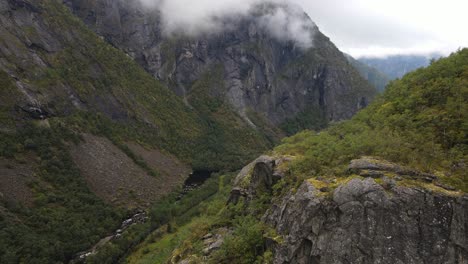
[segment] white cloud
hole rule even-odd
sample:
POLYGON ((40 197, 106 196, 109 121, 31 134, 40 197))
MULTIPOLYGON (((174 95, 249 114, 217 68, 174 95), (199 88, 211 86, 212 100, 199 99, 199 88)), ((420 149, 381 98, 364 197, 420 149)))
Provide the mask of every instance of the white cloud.
POLYGON ((257 8, 261 7, 262 12, 260 16, 256 17, 256 22, 265 29, 274 37, 280 40, 291 41, 296 42, 299 47, 308 48, 312 46, 313 42, 313 33, 315 26, 300 7, 290 1, 282 0, 271 0, 267 2, 276 2, 278 8, 271 9, 269 5, 263 4, 267 1, 261 0, 199 0, 195 1, 191 0, 140 0, 148 7, 158 9, 161 13, 164 34, 183 33, 189 35, 196 35, 210 33, 214 33, 228 29, 233 22, 248 14, 253 11, 252 8, 257 8))
MULTIPOLYGON (((328 0, 272 0, 281 3, 295 3, 303 7, 312 19, 327 36, 342 50, 356 57, 363 56, 382 56, 396 54, 422 54, 436 52, 449 53, 459 48, 468 46, 468 34, 466 34, 468 1, 463 0, 328 0)), ((224 30, 229 24, 218 18, 236 19, 247 14, 252 6, 262 2, 261 0, 140 0, 148 6, 159 9, 162 14, 165 33, 169 34, 182 31, 188 34, 197 34, 224 30)), ((259 20, 272 35, 280 39, 294 40, 301 46, 310 46, 312 36, 309 30, 312 26, 304 22, 300 13, 286 10, 278 10, 259 20)))
POLYGON ((235 17, 247 13, 252 3, 257 2, 256 0, 223 0, 219 1, 211 0, 199 0, 195 1, 191 0, 140 0, 149 7, 157 8, 161 11, 163 24, 165 33, 170 34, 176 32, 182 32, 193 35, 201 33, 217 31, 217 30, 222 28, 221 22, 217 18, 235 17))
POLYGON ((273 36, 280 40, 296 41, 297 45, 303 48, 310 48, 313 44, 313 34, 316 29, 315 25, 299 6, 289 5, 273 10, 259 18, 259 24, 265 28, 273 36))
POLYGON ((333 0, 292 0, 303 6, 306 11, 318 25, 321 30, 342 50, 356 57, 363 56, 381 56, 397 54, 424 54, 436 52, 447 54, 459 48, 468 46, 468 34, 465 33, 468 20, 466 13, 468 9, 468 1, 463 0, 333 0))

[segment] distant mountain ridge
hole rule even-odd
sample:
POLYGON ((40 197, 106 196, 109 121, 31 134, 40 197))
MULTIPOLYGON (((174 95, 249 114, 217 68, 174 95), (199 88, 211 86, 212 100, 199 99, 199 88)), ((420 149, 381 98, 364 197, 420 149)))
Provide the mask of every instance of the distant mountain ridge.
POLYGON ((427 67, 430 63, 432 59, 437 59, 443 56, 441 54, 435 53, 436 54, 422 55, 394 55, 382 58, 374 57, 363 57, 358 59, 358 61, 376 69, 388 76, 391 79, 397 79, 403 77, 405 74, 422 67, 427 67))
POLYGON ((344 53, 345 56, 352 65, 358 70, 362 77, 369 81, 369 83, 373 85, 378 91, 383 91, 388 83, 389 83, 391 79, 386 75, 374 67, 368 65, 352 57, 351 55, 344 53))

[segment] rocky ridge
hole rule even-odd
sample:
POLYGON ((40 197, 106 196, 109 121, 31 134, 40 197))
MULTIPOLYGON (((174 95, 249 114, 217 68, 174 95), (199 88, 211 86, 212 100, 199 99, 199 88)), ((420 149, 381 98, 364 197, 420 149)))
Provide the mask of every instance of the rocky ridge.
POLYGON ((237 20, 229 21, 231 27, 221 32, 191 37, 180 34, 170 36, 164 35, 160 12, 142 7, 138 1, 96 1, 66 0, 72 11, 98 34, 104 37, 108 42, 124 51, 156 78, 165 83, 189 104, 193 98, 203 93, 227 101, 249 124, 253 125, 255 120, 251 118, 250 111, 260 114, 272 123, 278 125, 304 112, 312 112, 328 121, 347 119, 371 100, 375 92, 359 75, 342 54, 327 37, 323 35, 307 15, 288 6, 263 4, 250 14, 237 20), (276 9, 283 9, 291 15, 301 16, 309 24, 313 33, 313 47, 305 50, 292 41, 281 41, 273 37, 257 23, 256 18, 265 12, 275 12, 276 9), (222 80, 222 84, 213 83, 212 79, 200 83, 207 75, 222 80), (199 85, 208 86, 208 91, 200 91, 199 85))
MULTIPOLYGON (((292 191, 273 203, 262 219, 267 224, 273 227, 283 238, 282 242, 267 243, 274 254, 274 263, 465 263, 468 258, 468 242, 466 238, 468 233, 468 196, 451 188, 437 187, 437 177, 433 175, 428 182, 429 175, 372 157, 364 157, 353 161, 349 165, 350 173, 357 172, 364 176, 353 176, 343 179, 312 179, 304 181, 297 191, 292 191), (380 177, 374 177, 370 170, 382 173, 380 177), (406 179, 413 181, 411 185, 406 179)), ((240 192, 247 198, 255 194, 254 186, 271 186, 269 179, 276 175, 285 173, 272 166, 265 170, 259 170, 267 164, 274 165, 278 158, 262 156, 245 168, 250 173, 241 172, 236 179, 237 186, 232 190, 230 202, 238 202, 240 192), (241 182, 246 180, 250 184, 242 186, 241 182)))

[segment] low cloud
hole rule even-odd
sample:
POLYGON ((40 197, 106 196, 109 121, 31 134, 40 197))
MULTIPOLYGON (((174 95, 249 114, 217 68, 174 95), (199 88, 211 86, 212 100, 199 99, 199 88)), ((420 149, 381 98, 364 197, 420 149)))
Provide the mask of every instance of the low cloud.
POLYGON ((195 1, 191 0, 140 0, 146 8, 156 9, 160 10, 164 34, 168 35, 180 33, 192 36, 196 36, 203 34, 218 33, 230 29, 236 22, 244 17, 249 16, 255 13, 255 22, 273 37, 281 41, 293 41, 298 46, 302 48, 310 48, 313 44, 313 34, 316 28, 315 24, 309 18, 300 7, 286 0, 199 0, 195 1))
POLYGON ((299 6, 289 4, 287 5, 281 5, 258 18, 259 24, 266 29, 274 37, 280 40, 293 41, 297 43, 297 45, 303 48, 310 48, 313 44, 313 35, 316 29, 315 25, 299 6))

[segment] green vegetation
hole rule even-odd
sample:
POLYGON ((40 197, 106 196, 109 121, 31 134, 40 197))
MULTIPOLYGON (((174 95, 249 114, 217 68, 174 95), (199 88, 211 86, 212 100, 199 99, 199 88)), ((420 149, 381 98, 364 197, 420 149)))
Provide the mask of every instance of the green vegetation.
POLYGON ((234 229, 233 233, 227 236, 226 237, 222 246, 219 250, 214 253, 210 263, 234 263, 239 264, 264 263, 268 263, 266 259, 262 256, 264 252, 264 235, 266 232, 266 226, 256 218, 248 215, 248 216, 235 217, 232 224, 234 229))
POLYGON ((305 131, 284 140, 282 145, 275 149, 275 153, 298 156, 293 167, 294 174, 308 178, 314 176, 337 176, 344 175, 345 169, 350 160, 362 156, 376 156, 424 171, 439 174, 442 181, 464 191, 468 191, 468 181, 464 166, 467 159, 468 109, 468 49, 464 49, 447 58, 439 60, 426 69, 421 69, 407 75, 403 79, 391 82, 385 93, 370 106, 359 113, 351 120, 336 124, 326 130, 319 133, 305 131))
MULTIPOLYGON (((52 0, 42 2, 47 11, 44 19, 54 30, 69 30, 78 34, 78 39, 63 39, 65 48, 49 59, 51 66, 43 76, 39 76, 34 83, 43 90, 52 90, 57 83, 65 83, 77 90, 80 99, 88 103, 96 112, 101 113, 110 119, 121 123, 113 126, 107 121, 108 129, 112 129, 116 126, 129 126, 137 124, 141 127, 146 127, 146 132, 151 131, 152 137, 150 143, 170 151, 183 159, 188 159, 192 154, 192 150, 198 137, 202 134, 202 128, 199 124, 196 114, 189 110, 179 98, 160 83, 155 80, 130 58, 119 50, 109 45, 92 32, 62 4, 52 0), (181 139, 186 140, 185 144, 180 144, 181 139)), ((58 112, 66 112, 61 108, 58 112)))
MULTIPOLYGON (((88 248, 118 227, 125 214, 124 210, 107 205, 90 192, 69 154, 69 146, 80 142, 80 134, 84 132, 107 137, 150 174, 158 176, 141 158, 133 154, 124 144, 129 141, 166 150, 197 169, 222 170, 235 170, 276 142, 275 132, 261 117, 246 113, 259 129, 253 129, 223 101, 210 95, 214 89, 221 91, 223 72, 218 69, 194 83, 187 98, 187 104, 149 75, 122 52, 108 45, 87 28, 58 0, 42 0, 40 16, 52 35, 61 36, 58 46, 67 47, 51 53, 38 50, 37 55, 49 66, 43 68, 27 65, 17 74, 19 79, 34 88, 46 107, 59 116, 43 121, 30 121, 14 107, 21 97, 11 78, 0 70, 0 157, 24 162, 28 155, 35 170, 34 181, 29 184, 34 194, 33 206, 27 207, 0 199, 0 263, 59 263, 69 261, 78 252, 88 248), (69 87, 76 95, 82 110, 72 107, 63 86, 69 87)), ((348 176, 345 171, 350 160, 365 155, 376 156, 438 175, 444 183, 468 192, 466 169, 468 138, 468 50, 464 49, 449 58, 436 61, 427 69, 419 70, 391 83, 384 94, 350 121, 339 123, 320 133, 305 131, 285 140, 274 150, 275 154, 296 156, 289 172, 295 177, 280 182, 274 189, 274 195, 280 195, 285 188, 315 176, 348 176)), ((251 202, 246 209, 243 204, 225 206, 232 175, 218 175, 209 180, 204 186, 179 200, 173 195, 164 198, 150 209, 151 222, 128 229, 122 237, 107 244, 94 256, 89 259, 89 263, 115 263, 127 254, 128 249, 144 241, 128 259, 131 264, 136 259, 155 263, 173 257, 202 256, 202 235, 226 226, 234 231, 225 235, 225 242, 219 251, 212 256, 212 263, 269 263, 272 255, 263 248, 264 237, 275 235, 258 220, 272 198, 266 194, 251 202)), ((285 123, 283 129, 290 134, 315 124, 318 129, 326 125, 324 112, 318 115, 305 111, 296 118, 285 123)), ((27 53, 27 46, 9 33, 1 36, 0 41, 12 42, 27 53)), ((312 62, 327 62, 311 53, 299 62, 303 70, 312 62)), ((338 103, 353 102, 357 94, 341 95, 338 103)), ((6 60, 13 65, 21 63, 11 55, 6 60)), ((34 28, 26 28, 25 35, 37 34, 34 28)), ((362 85, 362 92, 369 87, 362 85)))
POLYGON ((155 230, 142 244, 138 246, 135 252, 128 257, 127 261, 130 263, 162 263, 172 255, 174 249, 179 248, 188 238, 195 239, 199 239, 215 223, 216 215, 223 209, 231 188, 230 184, 233 174, 219 175, 217 174, 212 177, 200 188, 184 196, 178 201, 174 195, 168 196, 160 202, 154 205, 150 211, 152 230, 155 230))
POLYGON ((12 113, 14 106, 16 102, 16 98, 18 98, 18 92, 11 79, 4 71, 0 70, 0 130, 11 129, 14 127, 14 121, 12 113))
MULTIPOLYGON (((191 105, 187 105, 169 89, 156 80, 128 56, 121 51, 111 46, 89 29, 64 6, 62 2, 54 0, 44 0, 37 2, 43 10, 40 17, 64 48, 52 53, 38 51, 38 56, 48 64, 47 68, 36 67, 33 63, 26 65, 23 72, 18 73, 18 78, 36 90, 45 101, 54 98, 53 102, 42 102, 51 111, 69 119, 77 117, 84 120, 76 130, 88 131, 98 126, 108 134, 112 134, 114 144, 125 140, 134 141, 164 150, 173 154, 196 169, 235 169, 273 145, 262 134, 247 125, 228 105, 208 95, 214 86, 217 90, 223 84, 219 77, 222 72, 213 71, 213 74, 198 81, 193 85, 189 100, 191 105), (75 103, 82 104, 82 111, 73 106, 64 86, 68 86, 76 94, 75 103), (102 120, 105 124, 96 124, 102 120)), ((0 119, 16 105, 12 97, 8 97, 0 114, 0 119)), ((18 41, 18 47, 27 49, 26 45, 14 36, 8 34, 8 38, 18 41)), ((11 86, 7 76, 1 72, 0 80, 8 82, 4 89, 11 86)), ((155 175, 137 157, 133 159, 150 173, 155 175)), ((11 64, 19 63, 18 58, 8 57, 11 64)))
POLYGON ((213 97, 210 91, 224 91, 223 71, 221 67, 214 69, 194 83, 188 96, 188 101, 201 118, 201 123, 206 129, 200 139, 200 143, 196 149, 197 156, 194 161, 194 167, 202 169, 215 170, 219 168, 233 170, 237 169, 254 157, 260 154, 259 150, 265 150, 273 145, 268 139, 258 131, 248 126, 244 120, 231 107, 231 106, 223 101, 222 97, 213 97))
MULTIPOLYGON (((466 192, 466 176, 463 170, 463 161, 466 157, 467 82, 468 70, 468 50, 463 50, 451 57, 434 63, 428 70, 417 71, 398 81, 393 82, 386 93, 368 108, 362 111, 352 120, 335 124, 320 133, 305 131, 283 141, 283 144, 275 149, 273 154, 291 156, 295 157, 288 171, 288 177, 273 187, 273 197, 278 197, 307 179, 319 187, 326 187, 331 190, 357 176, 348 174, 347 169, 350 160, 365 155, 377 156, 403 165, 438 174, 443 182, 454 186, 466 192), (318 180, 316 176, 339 178, 329 184, 318 180)), ((202 237, 206 234, 219 232, 220 227, 227 227, 230 231, 224 234, 224 242, 220 249, 212 254, 208 260, 209 263, 272 263, 272 254, 263 247, 265 238, 278 239, 277 235, 259 220, 261 216, 269 205, 272 198, 269 193, 264 193, 246 205, 242 202, 237 205, 225 206, 229 190, 229 177, 216 177, 207 182, 206 186, 177 202, 170 197, 153 207, 151 224, 153 232, 145 240, 127 259, 127 263, 152 263, 173 260, 189 259, 195 263, 200 263, 204 247, 202 237)), ((420 182, 403 181, 401 184, 437 190, 433 185, 420 182)), ((212 111, 218 110, 221 104, 212 104, 212 111)))
MULTIPOLYGON (((167 151, 197 169, 236 169, 272 145, 257 131, 249 127, 225 104, 216 100, 204 101, 207 96, 205 91, 190 98, 191 107, 147 73, 123 52, 109 45, 90 30, 65 7, 60 0, 43 0, 33 2, 42 10, 34 16, 39 22, 30 27, 25 28, 24 34, 33 37, 39 33, 34 25, 46 25, 47 31, 57 51, 50 52, 40 49, 36 51, 37 55, 48 67, 39 67, 12 53, 6 58, 9 68, 48 111, 54 113, 54 117, 44 121, 33 120, 16 106, 28 104, 25 95, 21 94, 14 82, 4 71, 0 70, 0 157, 24 162, 26 156, 30 157, 34 164, 35 180, 30 185, 34 195, 32 206, 28 207, 0 199, 0 263, 56 263, 69 261, 77 253, 90 247, 117 228, 126 213, 123 208, 116 208, 104 203, 90 191, 72 160, 69 151, 69 146, 80 142, 80 134, 86 132, 108 138, 151 175, 157 176, 158 172, 151 169, 143 160, 128 149, 125 143, 130 141, 167 151)), ((129 235, 117 241, 102 259, 112 261, 142 239, 147 231, 155 228, 158 217, 153 217, 154 221, 149 225, 129 230, 129 235)), ((29 47, 15 34, 3 29, 0 43, 14 46, 19 51, 29 55, 29 47)), ((171 214, 178 215, 187 211, 198 214, 190 208, 212 194, 208 192, 184 205, 171 199, 171 214), (179 204, 175 209, 172 204, 179 204)), ((207 79, 194 84, 194 91, 202 91, 216 84, 215 80, 207 79)))
MULTIPOLYGON (((209 233, 221 233, 224 237, 224 242, 220 249, 211 256, 208 263, 271 263, 271 253, 264 249, 264 237, 275 237, 275 233, 260 221, 261 212, 256 210, 260 201, 269 203, 270 196, 254 200, 246 209, 242 203, 225 206, 232 187, 230 183, 234 174, 227 174, 221 176, 217 175, 209 180, 202 187, 176 202, 172 202, 169 196, 165 201, 153 207, 151 213, 152 225, 158 228, 148 236, 142 244, 138 246, 134 252, 127 257, 126 262, 131 264, 142 263, 165 263, 171 259, 177 261, 188 258, 195 263, 206 263, 200 260, 206 245, 203 245, 203 236, 209 233)), ((99 263, 108 263, 101 260, 99 263)))
MULTIPOLYGON (((263 248, 266 237, 282 244, 282 238, 259 220, 274 199, 282 196, 287 192, 293 191, 306 179, 318 188, 326 188, 330 190, 319 194, 328 197, 334 189, 354 178, 361 177, 348 172, 347 167, 351 160, 363 156, 374 156, 406 166, 438 175, 441 181, 467 193, 468 181, 464 166, 468 151, 467 146, 468 122, 468 49, 464 49, 448 58, 434 62, 428 69, 415 71, 402 79, 391 83, 385 93, 373 104, 358 114, 351 120, 338 123, 319 133, 310 131, 305 131, 287 139, 270 154, 287 156, 295 158, 287 167, 286 177, 273 186, 273 192, 258 193, 255 199, 247 203, 241 202, 236 205, 223 206, 228 194, 214 196, 209 201, 201 202, 210 210, 203 210, 194 218, 178 222, 176 217, 172 222, 180 224, 171 226, 172 232, 155 233, 146 240, 133 255, 128 258, 129 263, 146 263, 187 260, 197 263, 272 263, 272 253, 263 248), (222 226, 231 232, 224 233, 224 242, 219 250, 213 252, 207 260, 202 260, 204 246, 202 237, 209 232, 216 234, 222 226), (323 181, 316 176, 330 179, 330 182, 323 181), (163 250, 166 246, 169 250, 163 250)), ((451 195, 458 192, 449 192, 430 183, 405 178, 397 184, 408 186, 415 186, 451 195)), ((156 215, 171 215, 161 209, 156 215)), ((389 163, 375 158, 375 162, 389 163)), ((386 184, 380 179, 376 179, 379 184, 386 184)), ((395 177, 390 173, 386 173, 386 177, 395 177)))
POLYGON ((313 108, 302 112, 292 119, 287 120, 283 123, 281 125, 282 130, 286 132, 288 136, 293 135, 305 129, 318 130, 324 129, 328 125, 328 121, 324 112, 317 108, 313 108))
POLYGON ((32 152, 37 155, 37 173, 34 180, 31 184, 35 194, 33 208, 26 208, 18 204, 10 203, 3 203, 0 207, 7 211, 0 219, 0 263, 38 263, 65 262, 71 259, 75 253, 94 244, 111 229, 118 227, 119 221, 124 217, 123 212, 112 208, 104 203, 89 191, 78 170, 74 165, 68 152, 65 140, 71 144, 79 142, 79 137, 60 123, 51 120, 50 129, 29 125, 25 126, 16 136, 6 135, 0 135, 0 144, 1 156, 19 158, 32 152))
POLYGON ((137 258, 149 259, 154 263, 161 263, 161 259, 169 257, 172 251, 190 234, 189 227, 194 225, 198 218, 203 219, 202 214, 218 210, 212 207, 223 207, 224 201, 219 203, 222 199, 218 197, 226 197, 229 191, 228 186, 231 179, 231 175, 219 175, 217 174, 212 177, 200 188, 185 195, 179 200, 178 193, 175 192, 154 204, 150 210, 150 221, 143 225, 138 225, 129 229, 120 237, 107 244, 98 251, 98 254, 92 256, 87 259, 87 263, 114 263, 128 253, 127 250, 146 240, 135 254, 142 255, 137 258), (156 253, 152 249, 150 255, 146 256, 149 252, 147 248, 161 250, 156 253))

